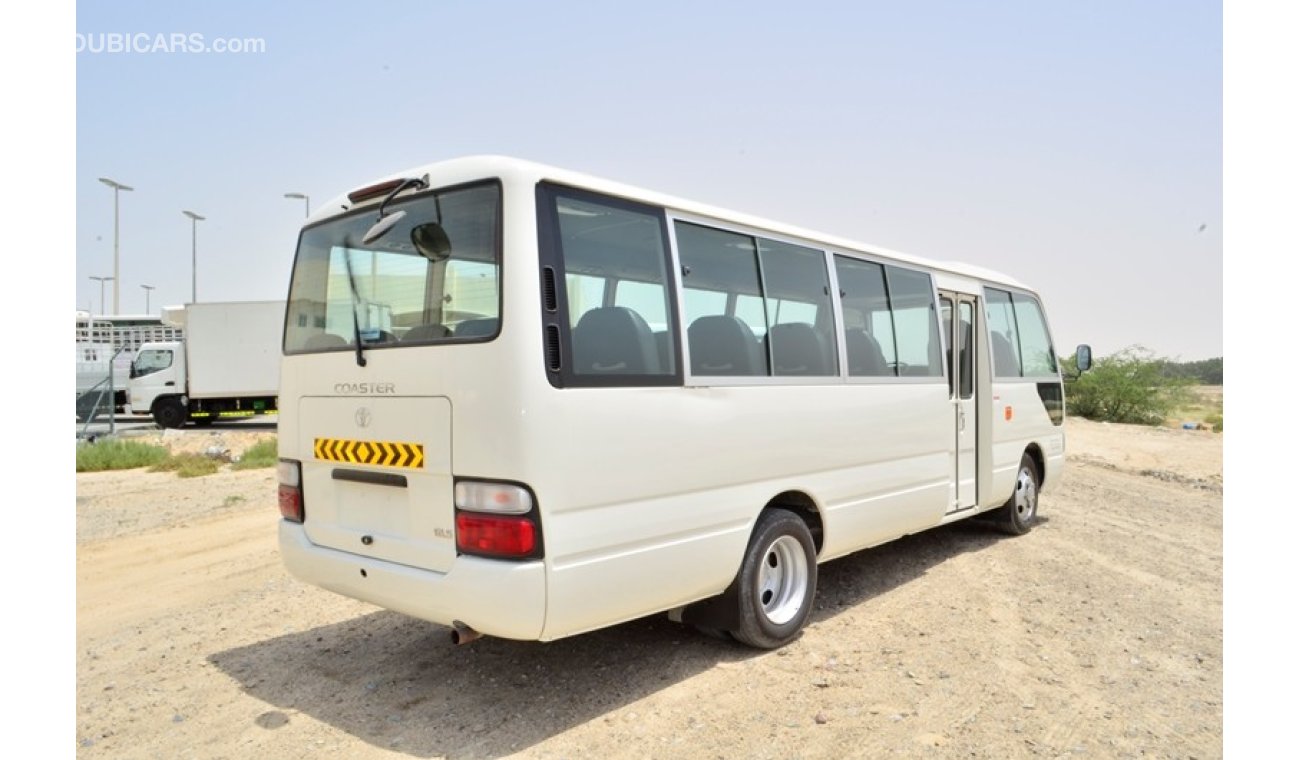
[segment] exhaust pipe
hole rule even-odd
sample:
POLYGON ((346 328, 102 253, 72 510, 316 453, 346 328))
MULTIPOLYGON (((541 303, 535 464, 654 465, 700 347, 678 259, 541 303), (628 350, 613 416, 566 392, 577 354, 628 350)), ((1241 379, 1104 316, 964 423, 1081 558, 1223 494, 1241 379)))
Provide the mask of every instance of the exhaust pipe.
POLYGON ((450 634, 452 643, 456 645, 464 645, 472 642, 480 638, 483 634, 465 624, 458 620, 454 620, 452 624, 452 629, 450 634))

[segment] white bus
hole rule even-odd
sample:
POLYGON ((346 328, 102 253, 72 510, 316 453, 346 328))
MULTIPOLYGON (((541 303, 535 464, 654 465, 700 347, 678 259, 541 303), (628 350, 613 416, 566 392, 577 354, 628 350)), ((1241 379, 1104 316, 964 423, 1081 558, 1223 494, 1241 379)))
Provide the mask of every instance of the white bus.
POLYGON ((659 612, 760 648, 780 647, 798 635, 812 607, 819 563, 939 525, 989 512, 1012 534, 1030 530, 1042 491, 1059 478, 1064 460, 1062 379, 1044 311, 1034 290, 1006 276, 963 265, 933 262, 556 168, 500 157, 471 157, 424 166, 352 192, 323 206, 301 232, 287 307, 280 397, 279 544, 287 569, 308 583, 452 628, 452 639, 462 643, 484 634, 523 640, 552 640, 659 612))

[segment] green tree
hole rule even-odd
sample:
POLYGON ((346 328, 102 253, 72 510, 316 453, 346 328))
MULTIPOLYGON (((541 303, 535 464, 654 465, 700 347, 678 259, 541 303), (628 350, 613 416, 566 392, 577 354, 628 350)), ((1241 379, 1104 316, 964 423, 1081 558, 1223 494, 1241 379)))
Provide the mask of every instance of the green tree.
POLYGON ((1167 363, 1142 346, 1131 346, 1113 355, 1095 360, 1090 371, 1079 374, 1075 368, 1075 356, 1065 360, 1065 377, 1074 379, 1066 383, 1067 409, 1071 414, 1101 421, 1155 425, 1162 423, 1171 412, 1189 399, 1189 386, 1194 382, 1189 378, 1171 377, 1161 370, 1167 363))
POLYGON ((1223 357, 1209 359, 1189 362, 1165 362, 1162 371, 1165 375, 1172 377, 1189 378, 1197 383, 1207 385, 1223 385, 1223 357))

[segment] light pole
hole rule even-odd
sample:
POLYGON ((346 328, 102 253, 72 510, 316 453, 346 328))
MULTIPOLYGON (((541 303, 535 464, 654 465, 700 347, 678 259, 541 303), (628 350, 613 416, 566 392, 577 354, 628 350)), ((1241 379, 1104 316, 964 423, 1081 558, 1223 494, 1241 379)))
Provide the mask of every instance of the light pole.
POLYGON ((151 291, 156 287, 142 283, 141 287, 145 290, 146 296, 146 305, 145 314, 150 314, 150 299, 151 291))
POLYGON ((102 277, 98 276, 90 276, 89 279, 100 282, 101 288, 101 314, 104 314, 104 283, 108 281, 115 281, 115 293, 116 291, 116 278, 111 276, 106 276, 102 277))
POLYGON ((185 210, 181 212, 192 220, 192 294, 191 303, 197 303, 197 222, 206 218, 192 211, 185 210))
POLYGON ((305 218, 310 216, 309 206, 310 202, 309 196, 305 193, 291 192, 283 194, 286 199, 302 199, 304 202, 304 214, 305 218))
POLYGON ((120 305, 118 280, 120 276, 119 233, 119 191, 132 191, 133 187, 125 185, 108 178, 100 177, 99 181, 113 189, 114 193, 114 273, 113 277, 114 285, 114 314, 118 314, 120 305))

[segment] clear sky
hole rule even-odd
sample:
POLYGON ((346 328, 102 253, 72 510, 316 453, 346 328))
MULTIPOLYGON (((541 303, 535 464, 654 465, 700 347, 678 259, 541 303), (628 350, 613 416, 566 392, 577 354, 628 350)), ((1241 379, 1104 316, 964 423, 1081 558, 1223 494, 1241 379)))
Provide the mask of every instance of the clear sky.
MULTIPOLYGON (((388 172, 459 155, 494 152, 546 162, 935 259, 960 260, 1013 274, 1043 292, 1062 354, 1087 341, 1102 355, 1136 344, 1184 361, 1223 353, 1222 118, 1222 21, 1220 4, 1201 0, 1122 2, 587 3, 427 2, 272 4, 231 0, 218 4, 112 2, 79 5, 76 23, 76 308, 100 311, 101 285, 88 278, 113 274, 113 193, 96 179, 106 176, 136 188, 121 195, 121 312, 142 313, 148 283, 151 309, 191 300, 191 225, 184 208, 208 217, 198 225, 198 299, 247 300, 284 297, 303 204, 283 194, 305 192, 315 204, 388 172), (142 52, 159 34, 262 41, 264 53, 142 52), (132 52, 100 52, 115 34, 130 38, 132 52)), ((103 292, 111 312, 112 282, 103 292)))

